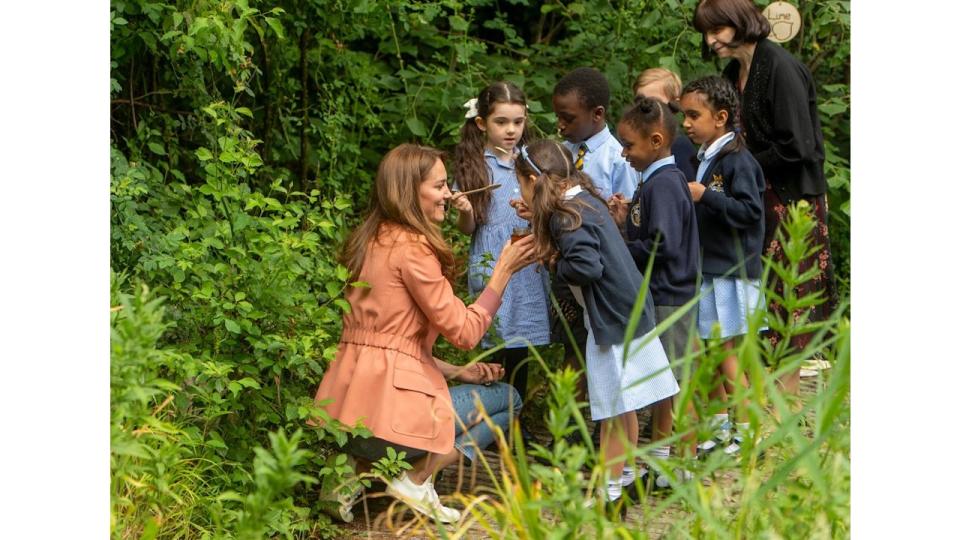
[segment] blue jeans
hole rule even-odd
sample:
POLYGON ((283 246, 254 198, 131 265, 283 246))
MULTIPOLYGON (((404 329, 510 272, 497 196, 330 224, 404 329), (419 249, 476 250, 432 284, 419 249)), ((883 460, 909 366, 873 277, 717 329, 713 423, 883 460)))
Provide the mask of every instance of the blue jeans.
POLYGON ((472 462, 476 452, 487 448, 495 439, 494 432, 484 420, 474 423, 480 418, 476 404, 478 398, 490 420, 506 434, 509 430, 511 418, 518 415, 522 406, 522 401, 518 391, 512 385, 497 382, 487 386, 471 384, 462 384, 450 389, 452 403, 457 416, 455 423, 455 447, 472 462))
MULTIPOLYGON (((487 386, 471 384, 463 384, 450 388, 452 404, 457 417, 455 421, 455 448, 472 462, 478 450, 484 449, 494 442, 495 436, 490 426, 480 418, 475 401, 479 398, 484 410, 494 424, 506 433, 509 429, 511 418, 519 414, 522 403, 519 393, 512 385, 497 382, 487 386)), ((407 447, 375 437, 366 438, 352 437, 343 449, 347 453, 372 461, 376 461, 385 456, 387 446, 406 453, 405 460, 410 463, 426 454, 424 450, 407 447)))

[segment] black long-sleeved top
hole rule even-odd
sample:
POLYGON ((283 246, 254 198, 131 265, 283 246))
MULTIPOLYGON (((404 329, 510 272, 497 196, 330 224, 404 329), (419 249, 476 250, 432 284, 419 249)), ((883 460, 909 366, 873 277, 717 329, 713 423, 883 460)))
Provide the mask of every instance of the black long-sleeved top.
MULTIPOLYGON (((583 222, 577 229, 569 230, 568 218, 558 213, 552 216, 550 224, 552 237, 560 251, 555 273, 562 284, 580 285, 594 338, 599 346, 622 344, 631 312, 643 280, 605 204, 586 192, 581 192, 566 203, 580 213, 583 222)), ((641 317, 633 337, 639 337, 651 331, 656 324, 652 296, 647 293, 641 317)))
POLYGON ((656 306, 680 306, 694 297, 699 273, 700 242, 695 208, 684 173, 675 165, 664 165, 638 186, 628 212, 626 222, 627 246, 640 272, 644 272, 656 243, 656 250, 650 282, 650 289, 656 306))
POLYGON ((726 152, 735 141, 730 141, 720 152, 705 172, 701 180, 706 189, 696 207, 702 251, 702 274, 717 276, 724 275, 744 261, 744 267, 736 269, 730 277, 744 277, 758 280, 761 276, 761 255, 764 236, 764 210, 762 196, 765 186, 763 173, 760 166, 751 154, 744 149, 738 151, 726 152))
MULTIPOLYGON (((741 117, 748 148, 762 168, 767 180, 785 202, 793 202, 805 196, 816 196, 826 192, 826 183, 823 169, 824 155, 823 137, 817 108, 815 83, 807 67, 779 45, 766 39, 757 43, 746 84, 741 97, 742 108, 741 117)), ((739 61, 733 59, 722 72, 737 87, 740 67, 739 61)))
POLYGON ((671 146, 671 153, 675 156, 676 165, 682 172, 687 181, 695 181, 696 177, 697 159, 696 160, 697 150, 687 136, 678 132, 677 136, 671 146))

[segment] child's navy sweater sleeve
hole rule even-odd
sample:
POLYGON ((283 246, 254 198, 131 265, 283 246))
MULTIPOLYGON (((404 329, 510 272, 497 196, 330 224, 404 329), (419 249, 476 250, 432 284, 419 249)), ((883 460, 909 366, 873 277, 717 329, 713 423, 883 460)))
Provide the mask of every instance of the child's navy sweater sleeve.
POLYGON ((581 226, 571 231, 565 230, 560 218, 556 216, 551 221, 552 232, 560 253, 556 269, 557 276, 562 282, 582 286, 598 280, 602 277, 604 268, 601 259, 599 237, 593 233, 595 227, 585 219, 581 226))
POLYGON ((643 215, 648 223, 645 227, 647 234, 642 238, 627 241, 627 245, 639 269, 643 271, 653 251, 655 243, 660 242, 656 249, 656 259, 664 263, 682 256, 684 201, 685 194, 673 188, 681 185, 668 182, 656 182, 651 179, 650 193, 644 194, 641 202, 643 215), (656 200, 656 205, 650 202, 656 200))
POLYGON ((708 187, 705 191, 700 202, 705 211, 713 217, 736 229, 744 229, 753 227, 762 219, 763 213, 762 194, 764 183, 762 171, 753 159, 730 159, 722 161, 724 166, 713 167, 702 180, 707 186, 714 177, 720 176, 725 185, 723 191, 715 191, 708 187))

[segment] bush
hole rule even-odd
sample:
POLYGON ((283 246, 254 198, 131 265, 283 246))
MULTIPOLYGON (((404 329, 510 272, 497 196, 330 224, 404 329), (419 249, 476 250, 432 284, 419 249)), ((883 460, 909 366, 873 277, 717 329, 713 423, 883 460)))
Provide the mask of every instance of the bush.
MULTIPOLYGON (((719 64, 699 59, 699 37, 689 24, 696 0, 599 2, 441 0, 436 2, 312 0, 296 2, 111 0, 111 266, 114 271, 112 327, 112 527, 114 537, 333 534, 304 475, 325 482, 339 480, 338 451, 349 430, 334 423, 300 432, 308 417, 324 414, 310 399, 329 361, 334 358, 349 277, 334 252, 364 209, 376 164, 388 149, 408 139, 450 149, 464 120, 460 105, 491 81, 508 78, 526 89, 534 128, 542 134, 555 132, 549 102, 553 84, 574 65, 595 65, 609 77, 614 118, 629 100, 633 77, 643 68, 660 65, 678 70, 685 79, 717 71, 719 64), (263 449, 290 466, 274 470, 263 449), (287 480, 261 483, 268 469, 287 480)), ((804 34, 787 47, 811 66, 819 86, 830 187, 832 243, 844 297, 849 283, 849 2, 803 2, 804 34)), ((437 353, 460 364, 470 357, 440 342, 437 353)), ((446 225, 456 253, 462 255, 468 242, 446 225)))

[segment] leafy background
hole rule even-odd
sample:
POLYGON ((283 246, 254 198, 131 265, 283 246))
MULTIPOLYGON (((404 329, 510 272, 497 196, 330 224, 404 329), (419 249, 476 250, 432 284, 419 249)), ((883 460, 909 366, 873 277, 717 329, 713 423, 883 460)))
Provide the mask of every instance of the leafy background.
MULTIPOLYGON (((527 91, 533 124, 543 136, 555 132, 549 100, 554 83, 569 69, 586 64, 604 71, 612 88, 612 119, 628 104, 635 75, 649 66, 676 69, 685 81, 721 70, 721 63, 700 59, 700 38, 690 23, 696 0, 545 2, 514 0, 234 2, 202 0, 175 2, 111 1, 111 344, 111 523, 114 537, 262 536, 269 533, 331 535, 335 529, 317 513, 314 481, 330 481, 343 472, 336 449, 345 436, 342 428, 305 429, 305 418, 321 413, 311 402, 312 393, 336 350, 348 276, 335 259, 336 247, 361 216, 379 157, 401 141, 417 141, 449 150, 455 143, 465 103, 489 82, 507 78, 527 91)), ((808 65, 816 78, 827 153, 832 246, 843 296, 849 291, 849 1, 798 1, 805 27, 786 47, 808 65)), ((457 252, 463 254, 468 239, 448 229, 457 252)))

